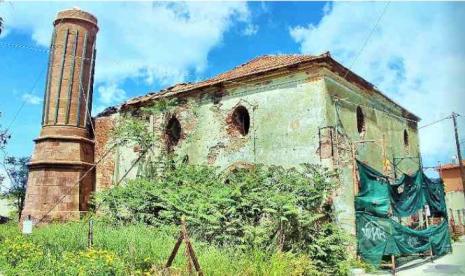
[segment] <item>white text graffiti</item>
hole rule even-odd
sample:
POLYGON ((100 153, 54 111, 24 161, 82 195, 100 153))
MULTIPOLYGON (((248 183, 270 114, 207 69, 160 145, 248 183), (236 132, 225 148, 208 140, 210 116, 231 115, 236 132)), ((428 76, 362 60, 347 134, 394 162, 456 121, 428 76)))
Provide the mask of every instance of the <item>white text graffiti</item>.
POLYGON ((386 240, 386 235, 382 228, 381 228, 374 223, 372 222, 367 222, 363 228, 361 229, 365 238, 371 240, 375 241, 380 240, 386 240))

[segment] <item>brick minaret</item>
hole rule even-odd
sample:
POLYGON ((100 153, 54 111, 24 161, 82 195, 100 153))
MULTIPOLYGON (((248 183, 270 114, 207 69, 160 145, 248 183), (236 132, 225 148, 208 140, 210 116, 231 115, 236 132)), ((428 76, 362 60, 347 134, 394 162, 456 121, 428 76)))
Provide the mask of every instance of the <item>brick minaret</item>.
POLYGON ((90 194, 93 190, 94 174, 92 167, 94 160, 94 144, 91 123, 91 116, 93 77, 96 53, 95 47, 96 35, 98 31, 97 20, 93 15, 78 9, 60 11, 54 23, 54 29, 52 37, 45 90, 42 120, 42 129, 39 136, 35 141, 36 145, 29 166, 30 170, 24 209, 22 213, 23 219, 30 215, 35 222, 46 222, 52 220, 64 220, 80 218, 80 212, 88 210, 87 204, 90 194))

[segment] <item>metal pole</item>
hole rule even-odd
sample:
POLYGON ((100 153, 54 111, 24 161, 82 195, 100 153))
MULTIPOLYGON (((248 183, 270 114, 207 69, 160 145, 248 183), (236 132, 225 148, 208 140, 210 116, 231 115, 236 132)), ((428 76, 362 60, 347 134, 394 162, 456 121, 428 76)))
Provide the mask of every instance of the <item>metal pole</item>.
POLYGON ((454 127, 455 139, 457 151, 457 155, 459 163, 459 166, 462 184, 464 191, 464 197, 465 195, 465 170, 463 165, 460 147, 460 145, 458 133, 458 129, 456 119, 459 115, 454 112, 453 112, 451 117, 452 117, 454 127))

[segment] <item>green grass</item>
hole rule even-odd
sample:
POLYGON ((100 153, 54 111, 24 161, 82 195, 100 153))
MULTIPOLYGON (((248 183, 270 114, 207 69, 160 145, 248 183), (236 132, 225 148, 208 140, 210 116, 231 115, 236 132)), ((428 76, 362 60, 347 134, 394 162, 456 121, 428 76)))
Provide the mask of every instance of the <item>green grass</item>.
MULTIPOLYGON (((84 222, 72 222, 64 224, 56 224, 35 228, 31 236, 23 237, 16 223, 0 225, 0 270, 6 275, 25 275, 30 273, 47 275, 58 274, 69 274, 78 271, 84 275, 139 274, 143 272, 160 273, 174 245, 179 232, 178 228, 165 226, 156 228, 140 224, 121 226, 117 226, 96 220, 94 224, 94 250, 103 251, 101 260, 84 259, 77 263, 81 258, 79 254, 85 255, 89 253, 87 246, 87 237, 88 225, 84 222), (23 257, 19 258, 19 263, 11 264, 11 254, 18 254, 23 257), (112 263, 107 263, 103 260, 110 255, 115 255, 116 261, 112 263), (29 256, 31 246, 43 253, 29 256)), ((281 253, 267 254, 258 250, 250 250, 244 252, 235 248, 221 248, 191 239, 203 272, 207 275, 292 275, 317 274, 309 258, 303 255, 298 256, 290 253, 281 253)), ((181 246, 170 273, 175 275, 187 274, 184 246, 181 246)))

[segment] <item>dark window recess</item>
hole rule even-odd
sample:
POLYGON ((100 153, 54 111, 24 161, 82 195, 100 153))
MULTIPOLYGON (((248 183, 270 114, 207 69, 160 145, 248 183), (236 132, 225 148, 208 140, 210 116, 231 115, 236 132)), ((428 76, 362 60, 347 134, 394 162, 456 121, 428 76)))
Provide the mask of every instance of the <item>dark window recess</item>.
POLYGON ((407 146, 405 147, 409 146, 409 135, 407 131, 408 130, 404 130, 403 134, 403 138, 404 146, 407 146))
POLYGON ((359 134, 363 134, 365 131, 365 117, 361 108, 359 107, 358 106, 356 110, 357 120, 357 130, 359 134))
POLYGON ((173 147, 177 145, 181 137, 181 129, 182 131, 181 125, 178 119, 174 116, 168 121, 168 122, 165 133, 166 137, 166 141, 167 147, 169 151, 173 150, 173 147))
POLYGON ((248 134, 250 126, 250 117, 248 112, 246 108, 242 106, 238 106, 234 111, 232 115, 232 123, 234 127, 234 128, 238 130, 240 134, 244 136, 248 134))
POLYGON ((223 92, 219 91, 214 93, 213 93, 211 97, 212 97, 212 102, 215 104, 219 104, 221 102, 223 94, 223 92))

